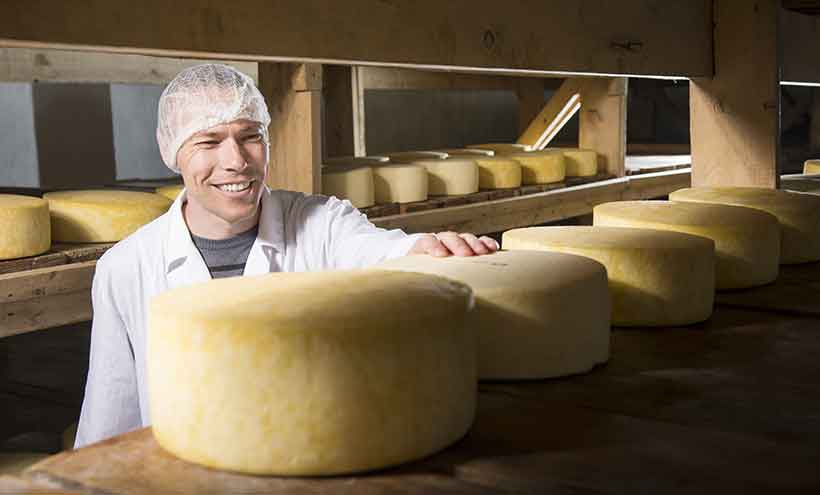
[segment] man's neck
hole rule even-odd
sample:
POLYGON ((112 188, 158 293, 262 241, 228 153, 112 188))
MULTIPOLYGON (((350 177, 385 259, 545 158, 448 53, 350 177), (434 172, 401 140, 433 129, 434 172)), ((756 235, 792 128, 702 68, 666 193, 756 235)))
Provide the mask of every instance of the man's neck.
POLYGON ((214 215, 196 203, 189 201, 185 201, 182 205, 182 214, 189 231, 196 236, 207 239, 216 240, 227 239, 248 231, 258 225, 259 217, 261 209, 261 204, 257 207, 255 215, 250 218, 231 223, 214 215))

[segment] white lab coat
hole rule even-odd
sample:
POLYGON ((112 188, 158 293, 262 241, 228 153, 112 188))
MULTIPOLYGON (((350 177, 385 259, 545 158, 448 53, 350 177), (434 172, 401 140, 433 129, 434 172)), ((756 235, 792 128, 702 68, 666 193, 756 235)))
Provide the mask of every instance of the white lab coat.
MULTIPOLYGON (((146 370, 146 312, 150 298, 166 290, 209 280, 209 271, 191 239, 181 208, 185 195, 184 190, 167 212, 108 250, 98 261, 92 287, 93 318, 88 378, 75 444, 79 447, 150 424, 146 370)), ((376 227, 348 202, 336 198, 285 191, 272 191, 266 188, 262 195, 258 235, 249 253, 243 276, 281 271, 286 272, 360 268, 385 260, 405 255, 416 241, 419 235, 408 235, 400 230, 385 230, 376 227)))

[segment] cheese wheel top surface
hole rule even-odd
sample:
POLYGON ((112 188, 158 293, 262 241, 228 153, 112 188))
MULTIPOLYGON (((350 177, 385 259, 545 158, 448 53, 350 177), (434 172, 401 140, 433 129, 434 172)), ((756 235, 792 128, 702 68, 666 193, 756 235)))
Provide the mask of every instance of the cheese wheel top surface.
POLYGON ((732 187, 710 188, 683 188, 670 194, 670 201, 688 201, 752 207, 773 211, 794 212, 802 210, 820 208, 820 197, 813 195, 790 191, 774 189, 751 187, 732 187))
POLYGON ((645 223, 659 223, 682 226, 695 225, 701 225, 718 227, 729 230, 744 229, 744 225, 756 222, 777 222, 776 216, 759 210, 743 207, 718 204, 678 203, 670 201, 620 201, 599 205, 594 208, 594 213, 645 223))
POLYGON ((709 247, 714 245, 712 240, 697 236, 676 232, 637 228, 576 226, 564 227, 556 226, 554 227, 536 227, 520 229, 513 229, 504 233, 505 239, 514 239, 518 248, 526 249, 527 244, 534 246, 542 245, 546 241, 551 245, 558 247, 580 248, 633 249, 689 249, 693 247, 709 247))
POLYGON ((470 145, 466 146, 469 148, 486 149, 494 151, 496 153, 504 153, 517 152, 532 151, 532 147, 529 145, 514 143, 484 143, 482 144, 470 145))
POLYGON ((12 194, 0 194, 0 208, 18 209, 40 208, 48 204, 45 200, 41 198, 29 196, 12 194))
POLYGON ((77 204, 84 204, 92 206, 113 207, 131 207, 135 206, 146 207, 167 208, 171 203, 168 198, 163 197, 156 194, 136 191, 108 190, 79 190, 77 191, 62 191, 50 192, 43 195, 43 198, 49 201, 62 201, 77 204))
POLYGON ((475 148, 463 148, 459 149, 445 149, 440 151, 449 155, 474 157, 479 156, 494 156, 495 154, 494 150, 475 148))
POLYGON ((387 154, 391 161, 396 162, 403 162, 405 163, 420 160, 442 160, 447 159, 449 155, 446 153, 434 151, 408 151, 406 152, 396 152, 387 154))

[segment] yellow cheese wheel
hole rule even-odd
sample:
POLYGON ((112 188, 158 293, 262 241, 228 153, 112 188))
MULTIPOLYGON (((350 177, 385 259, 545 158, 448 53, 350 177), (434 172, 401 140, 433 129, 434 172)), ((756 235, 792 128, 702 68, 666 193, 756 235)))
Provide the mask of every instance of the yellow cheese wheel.
POLYGON ((428 200, 428 175, 427 170, 424 166, 412 164, 393 164, 383 166, 373 167, 375 198, 376 203, 380 204, 395 203, 407 203, 428 200))
POLYGON ((515 143, 483 143, 485 144, 468 145, 466 148, 490 150, 497 154, 505 154, 523 152, 532 151, 532 147, 528 145, 515 143))
POLYGON ((456 158, 444 160, 420 160, 413 163, 426 167, 428 175, 428 191, 430 195, 459 195, 475 193, 479 190, 479 177, 478 168, 474 160, 456 158))
POLYGON ((535 249, 564 252, 589 257, 603 264, 607 269, 612 300, 612 321, 614 325, 633 326, 670 326, 691 324, 705 320, 711 315, 714 297, 715 258, 714 243, 711 239, 675 232, 631 228, 578 226, 574 227, 539 227, 509 230, 503 234, 502 249, 535 249))
POLYGON ((388 156, 391 162, 400 163, 411 163, 420 160, 442 160, 448 158, 449 154, 436 151, 408 151, 406 152, 401 152, 389 153, 388 156))
POLYGON ((478 332, 478 370, 480 379, 540 379, 585 372, 608 360, 610 336, 610 301, 606 271, 602 265, 588 258, 560 253, 529 251, 504 251, 485 256, 436 258, 429 256, 407 256, 379 264, 377 268, 412 271, 435 274, 466 283, 474 290, 476 305, 468 317, 468 324, 478 332))
POLYGON ((790 177, 786 178, 781 178, 780 188, 786 190, 816 194, 820 194, 820 178, 804 177, 790 177))
POLYGON ((598 154, 593 150, 574 148, 548 148, 544 151, 558 150, 564 154, 566 167, 566 177, 588 177, 597 175, 598 171, 598 154))
POLYGON ((52 239, 57 242, 81 243, 110 242, 119 241, 167 211, 172 202, 168 198, 152 193, 112 190, 86 190, 82 191, 65 191, 46 193, 43 197, 48 201, 51 217, 52 239))
POLYGON ((386 156, 343 156, 339 157, 331 157, 324 160, 324 164, 330 166, 335 166, 339 165, 346 166, 370 166, 389 162, 389 158, 386 156))
POLYGON ((476 401, 476 331, 464 323, 474 300, 467 285, 432 275, 370 270, 281 273, 220 279, 165 292, 151 300, 148 315, 147 375, 153 433, 160 445, 180 458, 214 468, 247 473, 287 475, 331 475, 383 468, 430 455, 464 436, 473 421, 476 401))
POLYGON ((724 204, 754 208, 773 214, 779 220, 781 229, 781 264, 794 264, 820 260, 820 199, 817 195, 774 189, 747 187, 731 187, 727 188, 697 188, 681 189, 670 194, 669 198, 674 201, 724 204))
POLYGON ((681 232, 709 238, 715 242, 716 258, 716 270, 715 283, 717 289, 734 289, 758 286, 774 281, 778 277, 780 252, 780 230, 777 218, 770 214, 759 210, 734 206, 663 201, 625 201, 602 204, 594 207, 594 226, 645 228, 681 232))
POLYGON ((177 198, 184 188, 183 183, 178 185, 174 185, 162 186, 155 189, 155 193, 159 194, 173 201, 177 198))
POLYGON ((470 148, 458 148, 454 149, 450 149, 438 150, 441 152, 446 153, 450 156, 466 158, 476 158, 480 156, 494 156, 495 152, 491 150, 486 149, 470 148))
POLYGON ((322 194, 329 196, 335 196, 341 199, 348 199, 354 207, 359 208, 369 207, 375 204, 373 169, 366 166, 338 166, 322 167, 322 194))
POLYGON ((551 150, 553 151, 537 151, 511 154, 506 156, 520 162, 522 169, 522 183, 526 185, 551 183, 560 182, 564 180, 566 176, 566 162, 564 154, 560 151, 551 150))
POLYGON ((820 160, 816 159, 812 159, 804 161, 804 167, 803 174, 820 174, 820 160))
POLYGON ((0 260, 5 260, 36 255, 49 251, 51 244, 51 232, 48 202, 40 198, 20 195, 6 194, 0 194, 0 249, 0 260))
POLYGON ((480 189, 492 189, 513 188, 520 187, 522 183, 522 171, 521 164, 517 161, 513 159, 504 157, 475 157, 474 160, 478 167, 479 177, 479 185, 480 189))

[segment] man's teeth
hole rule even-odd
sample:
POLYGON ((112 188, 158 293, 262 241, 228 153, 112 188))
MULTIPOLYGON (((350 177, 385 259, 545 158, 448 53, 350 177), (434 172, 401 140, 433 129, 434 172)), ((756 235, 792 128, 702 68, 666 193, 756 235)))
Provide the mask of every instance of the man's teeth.
POLYGON ((237 192, 242 191, 246 189, 250 186, 250 182, 240 182, 242 183, 226 184, 220 185, 218 186, 221 190, 229 192, 237 192))

